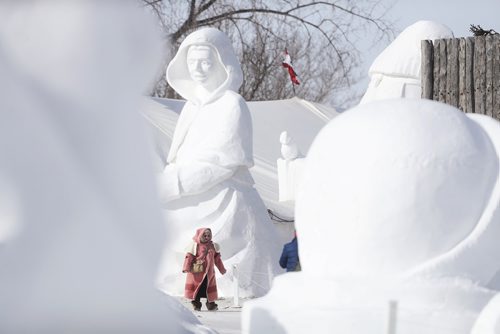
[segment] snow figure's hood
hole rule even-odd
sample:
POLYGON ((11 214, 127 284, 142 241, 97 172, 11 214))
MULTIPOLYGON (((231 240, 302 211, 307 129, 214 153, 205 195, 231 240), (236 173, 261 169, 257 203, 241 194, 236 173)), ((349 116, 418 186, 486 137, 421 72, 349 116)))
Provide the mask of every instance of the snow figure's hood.
POLYGON ((419 79, 421 75, 421 40, 432 40, 446 38, 453 38, 453 32, 447 27, 438 23, 430 21, 419 21, 403 30, 391 44, 379 54, 372 64, 369 70, 369 76, 378 73, 392 76, 407 77, 419 79))
POLYGON ((497 239, 500 234, 500 184, 499 179, 500 127, 498 122, 486 116, 464 114, 454 107, 433 101, 417 99, 394 99, 374 102, 359 106, 336 117, 318 134, 307 156, 303 180, 296 200, 296 224, 301 244, 300 253, 302 270, 317 275, 329 277, 379 275, 413 276, 417 274, 435 277, 463 277, 479 283, 487 283, 500 267, 500 244, 497 239), (327 249, 327 262, 317 254, 324 254, 327 249))
POLYGON ((196 104, 206 104, 218 98, 224 91, 229 90, 237 92, 243 81, 243 75, 240 64, 229 39, 224 33, 214 28, 203 28, 190 34, 186 38, 181 44, 177 53, 168 66, 166 74, 167 80, 171 87, 180 94, 183 98, 196 104), (216 73, 219 75, 224 75, 226 80, 216 89, 212 93, 209 97, 204 100, 197 94, 195 87, 198 84, 191 79, 187 66, 187 51, 191 45, 203 45, 211 47, 217 55, 217 57, 226 73, 216 73))
POLYGON ((199 228, 197 229, 195 234, 193 238, 193 242, 194 241, 197 243, 201 243, 201 237, 206 230, 211 230, 208 228, 202 227, 204 228, 199 228))

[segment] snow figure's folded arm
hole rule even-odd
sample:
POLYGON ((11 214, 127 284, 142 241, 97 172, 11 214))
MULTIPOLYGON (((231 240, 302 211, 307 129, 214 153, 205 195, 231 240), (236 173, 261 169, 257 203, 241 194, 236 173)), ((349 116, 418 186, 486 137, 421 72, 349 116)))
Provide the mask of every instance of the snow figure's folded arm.
POLYGON ((159 180, 160 186, 160 197, 164 203, 188 195, 195 195, 204 192, 219 183, 231 177, 237 168, 237 166, 228 167, 220 166, 212 163, 201 161, 196 161, 189 164, 173 164, 167 165, 159 180))

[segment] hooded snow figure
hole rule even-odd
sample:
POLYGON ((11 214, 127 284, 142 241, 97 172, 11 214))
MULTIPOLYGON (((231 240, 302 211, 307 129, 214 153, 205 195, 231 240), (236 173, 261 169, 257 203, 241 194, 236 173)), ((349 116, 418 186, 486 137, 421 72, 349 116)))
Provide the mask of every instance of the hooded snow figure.
MULTIPOLYGON (((266 293, 275 274, 281 271, 278 266, 279 246, 280 242, 261 199, 255 189, 249 168, 253 166, 252 137, 252 123, 248 108, 243 98, 236 92, 242 83, 243 77, 239 62, 226 35, 214 28, 204 28, 189 35, 181 45, 178 52, 167 68, 167 81, 177 92, 187 100, 178 121, 167 160, 168 164, 160 177, 160 196, 165 205, 166 222, 177 235, 165 251, 163 265, 159 274, 160 288, 169 294, 182 295, 184 288, 182 274, 179 269, 183 263, 186 240, 190 239, 192 231, 203 226, 212 229, 214 239, 224 251, 222 255, 227 267, 238 266, 240 287, 243 296, 258 296, 266 293)), ((226 296, 231 295, 233 271, 218 280, 220 294, 226 296)))
POLYGON ((360 103, 361 104, 376 100, 404 97, 405 98, 421 98, 421 41, 448 38, 453 38, 453 32, 447 27, 439 23, 428 21, 419 21, 405 28, 390 45, 379 54, 372 64, 369 70, 370 82, 368 87, 360 103))

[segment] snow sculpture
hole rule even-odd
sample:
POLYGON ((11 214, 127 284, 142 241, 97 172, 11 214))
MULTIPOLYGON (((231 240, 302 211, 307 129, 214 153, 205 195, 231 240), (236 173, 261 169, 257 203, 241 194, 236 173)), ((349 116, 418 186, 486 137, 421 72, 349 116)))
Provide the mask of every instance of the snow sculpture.
POLYGON ((280 136, 281 150, 281 152, 283 159, 288 160, 292 160, 297 158, 301 155, 298 148, 297 144, 296 144, 291 136, 285 131, 283 131, 280 136))
POLYGON ((279 188, 279 200, 283 202, 294 202, 296 190, 300 180, 303 171, 304 159, 292 137, 288 133, 287 131, 283 131, 280 136, 282 158, 277 160, 277 164, 279 188))
POLYGON ((216 280, 221 296, 232 295, 232 266, 238 265, 240 296, 258 296, 266 293, 275 274, 282 272, 277 263, 282 243, 274 229, 263 203, 254 187, 254 181, 248 170, 253 165, 252 144, 252 123, 248 108, 242 97, 236 93, 242 82, 243 76, 239 62, 226 35, 214 28, 203 28, 189 35, 182 43, 176 55, 167 68, 167 80, 172 87, 187 100, 178 121, 167 160, 168 164, 160 177, 160 195, 165 203, 165 221, 177 236, 165 249, 162 269, 159 274, 159 287, 168 293, 181 296, 184 289, 184 276, 181 272, 186 247, 196 229, 202 227, 211 228, 214 241, 220 245, 221 255, 229 272, 216 280))
POLYGON ((39 2, 3 2, 0 6, 0 173, 1 186, 8 185, 8 192, 1 191, 4 196, 11 194, 15 196, 4 213, 19 223, 0 249, 0 333, 200 333, 205 329, 194 316, 177 301, 155 289, 154 280, 161 251, 164 232, 145 138, 138 109, 142 93, 157 69, 161 54, 160 39, 150 17, 144 17, 135 4, 88 1, 45 1, 39 2))
POLYGON ((500 233, 500 124, 487 116, 473 114, 467 115, 448 105, 422 99, 397 99, 370 103, 346 112, 330 122, 317 136, 308 154, 304 173, 296 204, 296 226, 300 240, 300 253, 302 272, 277 277, 269 294, 262 298, 245 304, 243 312, 243 333, 271 332, 302 333, 383 333, 390 300, 397 300, 399 307, 396 332, 401 334, 434 333, 470 333, 472 328, 495 328, 500 317, 497 297, 475 324, 477 317, 496 293, 484 287, 500 268, 500 244, 496 238, 500 233), (294 303, 282 303, 291 293, 294 297, 294 303))
POLYGON ((360 103, 363 104, 375 100, 404 97, 407 98, 421 98, 421 41, 428 39, 432 40, 446 38, 453 38, 453 33, 449 28, 441 24, 430 21, 418 21, 401 32, 395 40, 385 49, 380 54, 375 60, 369 69, 370 83, 360 103))

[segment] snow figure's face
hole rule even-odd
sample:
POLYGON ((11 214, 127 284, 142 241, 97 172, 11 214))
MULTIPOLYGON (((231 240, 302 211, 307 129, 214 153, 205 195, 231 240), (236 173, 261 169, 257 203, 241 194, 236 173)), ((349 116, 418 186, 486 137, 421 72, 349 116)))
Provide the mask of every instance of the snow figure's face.
POLYGON ((188 48, 187 59, 187 66, 191 79, 197 83, 210 90, 214 89, 221 83, 217 79, 216 72, 223 70, 215 54, 209 46, 195 45, 188 48))
POLYGON ((204 104, 218 98, 227 90, 231 90, 237 92, 243 81, 243 75, 241 66, 231 44, 231 40, 222 32, 214 28, 202 28, 188 35, 179 47, 179 49, 175 56, 169 64, 166 71, 167 81, 171 87, 185 99, 195 104, 204 104))
POLYGON ((206 82, 213 67, 214 60, 210 48, 205 46, 193 46, 189 48, 187 56, 187 63, 189 72, 192 79, 198 83, 202 83, 206 82))
POLYGON ((200 239, 202 243, 205 243, 210 241, 212 237, 211 230, 207 229, 208 230, 205 230, 200 239))

